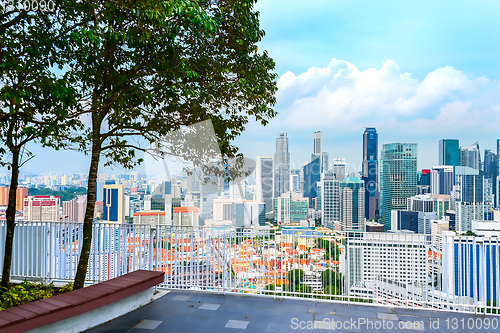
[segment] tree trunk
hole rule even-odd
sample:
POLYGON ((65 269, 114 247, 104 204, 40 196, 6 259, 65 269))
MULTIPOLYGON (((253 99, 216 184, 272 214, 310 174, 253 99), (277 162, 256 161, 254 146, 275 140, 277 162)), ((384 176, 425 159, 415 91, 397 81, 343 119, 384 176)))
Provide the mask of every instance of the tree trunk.
POLYGON ((93 121, 93 140, 89 173, 88 177, 87 198, 87 205, 84 219, 83 230, 83 241, 77 270, 74 282, 73 291, 84 287, 84 283, 87 271, 88 264, 92 240, 92 228, 94 215, 96 196, 98 170, 101 150, 100 131, 100 123, 95 115, 92 115, 93 121))
POLYGON ((15 224, 16 204, 19 169, 19 147, 15 147, 11 150, 12 154, 12 170, 9 194, 8 207, 6 211, 6 222, 7 226, 4 250, 4 256, 2 278, 1 286, 9 289, 10 281, 10 273, 11 267, 14 232, 15 224))

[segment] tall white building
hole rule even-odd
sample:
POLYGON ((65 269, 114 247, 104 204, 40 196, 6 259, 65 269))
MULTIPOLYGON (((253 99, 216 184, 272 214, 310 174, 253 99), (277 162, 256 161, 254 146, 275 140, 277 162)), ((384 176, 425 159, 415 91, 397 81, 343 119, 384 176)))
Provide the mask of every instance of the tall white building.
POLYGON ((244 177, 243 179, 239 179, 232 181, 230 181, 229 186, 229 195, 230 199, 237 200, 245 200, 246 198, 246 183, 244 177))
POLYGON ((336 180, 342 181, 347 176, 346 169, 346 163, 345 159, 341 159, 337 158, 333 159, 332 168, 332 172, 336 180))
POLYGON ((356 285, 368 285, 373 284, 376 279, 386 279, 395 282, 408 284, 427 285, 427 263, 429 246, 427 244, 425 235, 409 234, 374 233, 356 232, 354 237, 349 237, 347 245, 347 260, 349 260, 349 270, 345 273, 350 289, 356 285))
POLYGON ((230 221, 234 227, 249 227, 263 225, 265 222, 264 204, 248 200, 215 199, 213 203, 214 207, 213 212, 213 220, 217 222, 230 221))
POLYGON ((274 157, 274 197, 278 197, 289 190, 289 184, 290 162, 290 155, 289 151, 287 133, 285 132, 279 132, 276 141, 276 151, 274 157))
POLYGON ((317 156, 320 156, 322 153, 322 132, 320 131, 315 131, 313 135, 313 154, 317 156))
POLYGON ((313 152, 311 156, 311 160, 313 160, 319 157, 320 161, 320 172, 323 173, 324 171, 324 163, 323 156, 324 158, 322 147, 322 133, 321 131, 317 131, 313 133, 313 152))
POLYGON ((322 192, 321 196, 322 200, 321 215, 322 213, 322 225, 329 228, 334 229, 334 222, 340 222, 341 218, 340 211, 340 181, 336 179, 332 173, 324 174, 324 177, 321 188, 322 192))

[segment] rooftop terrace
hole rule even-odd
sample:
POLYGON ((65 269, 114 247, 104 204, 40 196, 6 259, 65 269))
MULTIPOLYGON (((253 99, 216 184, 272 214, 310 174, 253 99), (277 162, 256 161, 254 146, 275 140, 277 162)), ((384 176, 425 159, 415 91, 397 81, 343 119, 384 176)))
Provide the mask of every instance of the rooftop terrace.
POLYGON ((112 332, 144 333, 157 332, 310 332, 334 331, 345 332, 478 332, 498 332, 500 316, 488 316, 442 311, 396 308, 371 305, 352 304, 303 299, 283 299, 270 297, 230 294, 225 295, 205 292, 185 291, 172 291, 137 310, 87 331, 91 333, 112 332))

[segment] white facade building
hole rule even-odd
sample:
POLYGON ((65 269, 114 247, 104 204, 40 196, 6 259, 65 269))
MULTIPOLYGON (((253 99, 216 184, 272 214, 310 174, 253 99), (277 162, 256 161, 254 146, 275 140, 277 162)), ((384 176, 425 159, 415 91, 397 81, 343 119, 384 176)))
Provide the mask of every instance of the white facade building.
POLYGON ((380 233, 352 232, 353 237, 348 237, 347 252, 347 256, 349 271, 344 273, 345 274, 350 287, 361 284, 366 285, 374 281, 379 278, 383 278, 400 283, 423 285, 427 283, 427 267, 428 247, 425 235, 398 233, 393 234, 385 233, 380 233))

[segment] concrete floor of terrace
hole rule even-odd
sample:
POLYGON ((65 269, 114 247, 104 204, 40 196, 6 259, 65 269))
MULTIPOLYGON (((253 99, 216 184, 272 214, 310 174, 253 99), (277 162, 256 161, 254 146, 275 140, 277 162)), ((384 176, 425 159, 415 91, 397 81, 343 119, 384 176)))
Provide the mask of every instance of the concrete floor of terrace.
POLYGON ((379 306, 315 301, 307 299, 278 299, 248 295, 229 294, 221 295, 203 292, 183 291, 172 291, 142 307, 125 315, 86 331, 90 333, 118 332, 129 333, 180 332, 192 333, 199 332, 243 332, 325 332, 333 330, 341 332, 489 332, 500 332, 500 316, 467 314, 455 312, 393 308, 379 306), (489 323, 489 329, 484 328, 489 323))

